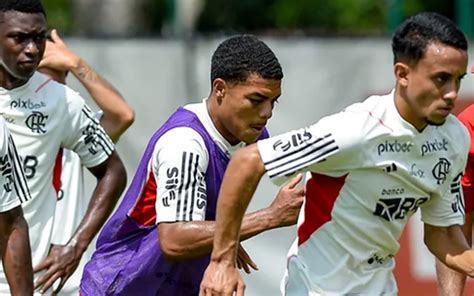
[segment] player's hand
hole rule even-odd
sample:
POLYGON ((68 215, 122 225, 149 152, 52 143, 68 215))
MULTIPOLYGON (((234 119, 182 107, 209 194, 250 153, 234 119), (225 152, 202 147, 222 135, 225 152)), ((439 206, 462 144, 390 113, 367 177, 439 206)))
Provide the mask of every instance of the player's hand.
POLYGON ((298 183, 302 180, 302 174, 299 174, 289 181, 289 183, 282 187, 279 191, 276 197, 269 207, 272 212, 272 216, 275 217, 277 226, 278 227, 290 226, 296 224, 299 213, 303 202, 304 196, 304 187, 297 187, 298 183))
POLYGON ((235 267, 233 263, 227 262, 219 262, 211 261, 205 272, 201 283, 199 296, 233 296, 235 291, 235 296, 244 296, 245 285, 241 277, 239 272, 235 267))
POLYGON ((44 67, 53 69, 57 71, 61 71, 65 72, 77 67, 80 61, 80 57, 70 50, 64 42, 59 36, 55 28, 51 32, 51 40, 47 40, 44 55, 39 65, 39 68, 44 67))
POLYGON ((34 274, 35 273, 46 269, 45 273, 41 275, 35 283, 35 290, 39 289, 41 293, 46 292, 59 278, 59 285, 53 292, 53 294, 58 293, 75 270, 79 264, 82 254, 79 254, 75 247, 68 245, 51 245, 51 247, 48 256, 33 269, 34 274))
POLYGON ((239 246, 237 254, 237 258, 236 262, 239 269, 243 269, 247 274, 251 273, 250 267, 251 268, 257 272, 258 268, 256 264, 251 258, 241 244, 239 244, 239 246))

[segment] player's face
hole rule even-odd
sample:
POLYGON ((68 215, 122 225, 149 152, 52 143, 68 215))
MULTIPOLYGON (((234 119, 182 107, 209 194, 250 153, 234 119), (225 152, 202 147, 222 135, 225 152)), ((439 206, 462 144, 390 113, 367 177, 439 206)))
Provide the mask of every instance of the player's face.
POLYGON ((243 82, 227 84, 224 97, 222 99, 219 117, 224 130, 223 135, 232 145, 242 141, 246 143, 255 142, 258 138, 272 115, 274 104, 281 94, 281 80, 273 80, 265 79, 256 74, 252 74, 243 82))
POLYGON ((25 13, 14 11, 0 12, 0 73, 3 86, 14 86, 26 82, 34 73, 44 53, 46 37, 46 20, 44 15, 40 13, 25 13))
POLYGON ((435 42, 428 45, 426 49, 425 55, 415 66, 408 66, 408 70, 406 78, 406 98, 408 107, 406 111, 408 119, 414 126, 420 130, 429 124, 436 125, 441 125, 445 122, 446 118, 451 112, 458 96, 461 80, 466 73, 468 59, 467 52, 447 45, 435 42))

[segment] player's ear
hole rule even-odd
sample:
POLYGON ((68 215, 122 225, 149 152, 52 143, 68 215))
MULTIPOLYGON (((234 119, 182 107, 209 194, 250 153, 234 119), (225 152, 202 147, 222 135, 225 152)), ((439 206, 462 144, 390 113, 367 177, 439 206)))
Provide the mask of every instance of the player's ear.
POLYGON ((394 66, 394 74, 396 79, 398 83, 399 84, 404 87, 407 87, 408 83, 408 78, 410 70, 410 67, 406 64, 401 62, 397 62, 394 66))
POLYGON ((219 105, 225 96, 227 88, 227 84, 226 83, 223 79, 219 78, 216 78, 213 82, 213 91, 215 94, 217 98, 219 105))

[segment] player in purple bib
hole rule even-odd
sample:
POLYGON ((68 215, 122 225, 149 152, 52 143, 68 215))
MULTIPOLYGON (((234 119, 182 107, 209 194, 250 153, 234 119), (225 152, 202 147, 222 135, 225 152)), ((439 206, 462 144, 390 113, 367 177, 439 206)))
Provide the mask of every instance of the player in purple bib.
MULTIPOLYGON (((211 75, 212 88, 210 95, 201 102, 180 107, 151 138, 131 184, 122 202, 99 236, 96 250, 90 262, 86 265, 81 284, 82 295, 151 295, 197 295, 202 277, 209 260, 212 244, 217 199, 225 170, 234 152, 249 143, 269 137, 265 127, 272 114, 274 104, 281 94, 282 70, 277 58, 267 45, 254 36, 242 35, 230 38, 222 42, 212 56, 211 75)), ((246 239, 270 229, 295 224, 304 192, 296 186, 301 177, 297 177, 282 189, 269 207, 246 215, 241 231, 242 238, 246 239)), ((249 267, 256 268, 255 264, 240 246, 237 263, 249 273, 249 267)))

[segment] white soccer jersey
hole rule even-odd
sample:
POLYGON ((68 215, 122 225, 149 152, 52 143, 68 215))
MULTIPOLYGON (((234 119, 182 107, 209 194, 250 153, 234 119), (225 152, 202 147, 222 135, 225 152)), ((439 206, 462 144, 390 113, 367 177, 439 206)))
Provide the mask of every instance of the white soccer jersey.
POLYGON ((20 205, 21 203, 25 202, 31 198, 30 194, 18 154, 12 138, 8 130, 4 119, 0 117, 0 212, 6 212, 20 205))
MULTIPOLYGON (((57 197, 52 185, 52 178, 56 155, 61 147, 72 150, 80 156, 82 164, 87 167, 94 167, 105 161, 114 150, 114 145, 98 122, 89 108, 78 94, 66 86, 55 82, 43 74, 35 73, 31 79, 24 85, 9 91, 0 87, 0 109, 7 122, 8 127, 17 146, 19 154, 23 161, 25 173, 32 197, 30 201, 23 204, 24 215, 29 225, 29 231, 33 265, 37 264, 46 257, 51 241, 57 197)), ((0 274, 0 294, 9 294, 9 289, 2 268, 0 274)), ((36 279, 40 274, 35 274, 36 279)))
POLYGON ((306 198, 298 226, 298 237, 289 254, 287 270, 282 287, 284 295, 305 295, 361 293, 367 295, 395 295, 397 290, 392 271, 394 264, 393 258, 399 248, 398 240, 409 217, 420 207, 424 223, 439 226, 446 226, 463 223, 464 218, 462 193, 460 189, 460 181, 467 159, 470 141, 466 128, 451 114, 442 126, 427 126, 421 133, 400 116, 394 104, 394 92, 388 95, 369 97, 366 101, 349 106, 345 111, 322 119, 312 126, 258 142, 259 151, 271 179, 278 183, 299 171, 310 171, 312 177, 306 184, 306 198))

